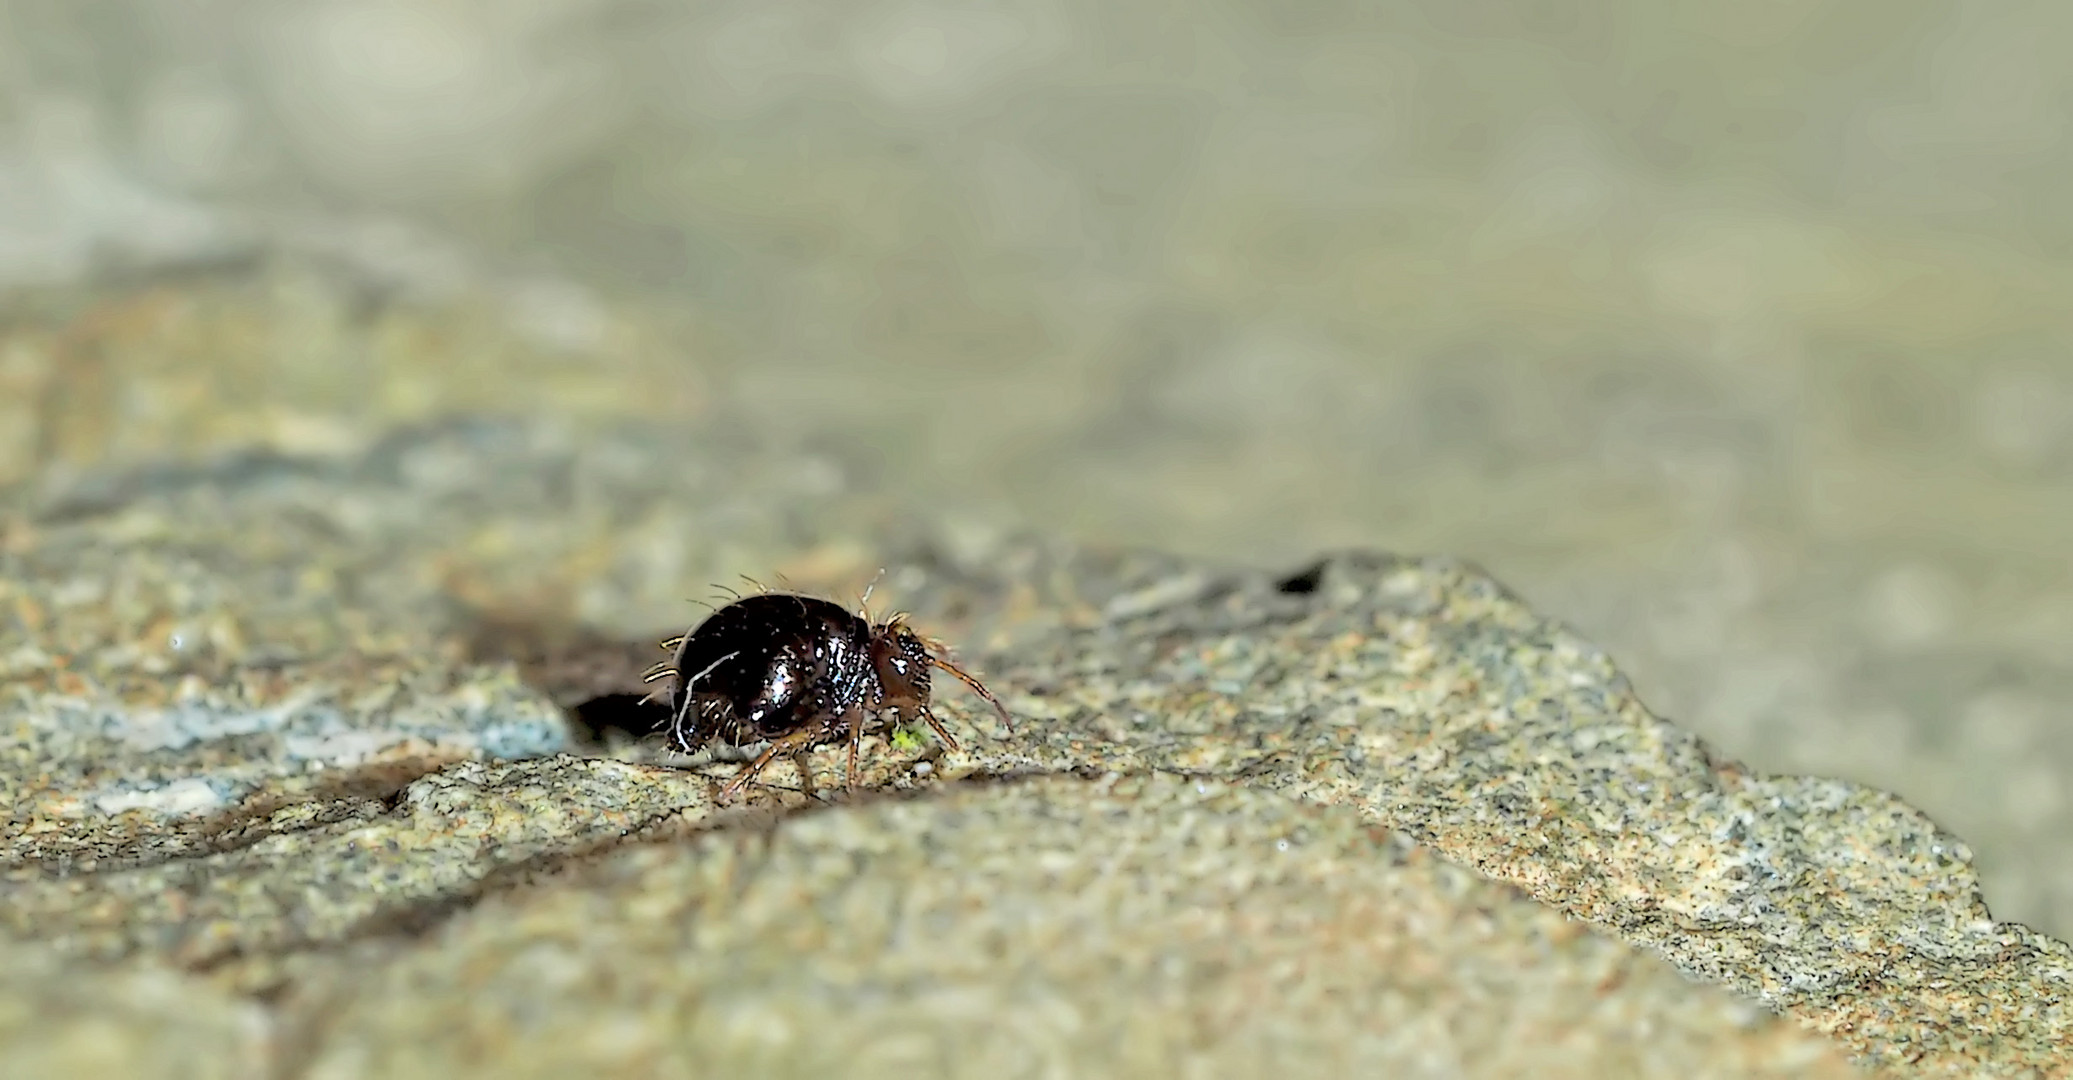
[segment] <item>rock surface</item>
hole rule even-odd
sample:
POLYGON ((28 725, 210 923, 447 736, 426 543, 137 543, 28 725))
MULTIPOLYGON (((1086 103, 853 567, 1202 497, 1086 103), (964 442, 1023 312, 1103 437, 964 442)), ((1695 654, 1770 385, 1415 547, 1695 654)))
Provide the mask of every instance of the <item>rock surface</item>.
POLYGON ((2070 1075, 2073 954, 2063 942, 1989 917, 1964 845, 1895 797, 1850 783, 1750 773, 1649 712, 1602 653, 1461 563, 1345 553, 1276 574, 996 531, 903 491, 864 454, 732 422, 664 352, 622 342, 589 358, 527 353, 484 323, 371 302, 366 312, 293 277, 264 295, 189 287, 91 305, 49 343, 35 444, 0 493, 0 791, 0 1075, 83 1076, 828 1075, 1242 1074, 1583 1075, 2070 1075), (676 759, 624 738, 658 640, 703 614, 691 601, 746 568, 803 591, 900 607, 955 644, 1020 718, 1011 734, 962 693, 940 699, 962 753, 870 740, 860 790, 843 793, 835 754, 821 755, 815 800, 779 765, 741 806, 713 803, 735 763, 676 759))
MULTIPOLYGON (((964 515, 1266 567, 1347 545, 1465 555, 1608 651, 1656 710, 1762 772, 1841 776, 1900 794, 1968 841, 1995 914, 2073 938, 2073 443, 2073 263, 2043 237, 2073 233, 2059 95, 1985 91, 2072 79, 2073 7, 1951 8, 1955 29, 1864 3, 1812 21, 1764 5, 1484 7, 1390 16, 1367 4, 1305 4, 1294 17, 1255 0, 945 7, 765 0, 752 6, 577 0, 529 6, 317 5, 217 31, 203 12, 167 28, 156 0, 23 7, 0 113, 0 482, 256 446, 298 456, 357 453, 405 424, 480 409, 735 426, 823 453, 840 467, 926 492, 932 523, 964 515)), ((767 552, 747 551, 717 579, 771 571, 767 552)))
POLYGON ((774 1076, 1297 1075, 1850 1075, 1835 1052, 1638 954, 1461 870, 1345 811, 1316 812, 1261 792, 1170 776, 951 784, 923 799, 874 799, 836 811, 796 816, 766 834, 721 829, 644 844, 477 907, 414 955, 369 974, 330 1014, 312 1075, 578 1075, 604 1064, 641 1073, 774 1076))
POLYGON ((2073 1050, 2073 949, 1987 915, 1963 845, 1892 796, 1835 781, 1750 775, 1646 710, 1602 654, 1457 563, 1348 554, 1279 576, 1033 539, 933 533, 886 495, 831 481, 815 462, 631 421, 606 434, 517 421, 427 424, 334 457, 238 456, 182 470, 120 470, 18 492, 5 546, 7 801, 4 925, 19 942, 0 996, 0 1072, 60 1077, 149 1062, 164 1075, 561 1075, 608 1067, 651 1073, 987 1075, 1153 1071, 1256 1076, 1264 1061, 1298 1072, 1508 1075, 1843 1075, 1846 1056, 1905 1075, 2067 1075, 2073 1050), (863 791, 841 796, 831 754, 811 803, 781 766, 743 807, 711 801, 733 765, 596 757, 556 706, 639 687, 640 658, 741 551, 760 552, 802 587, 841 595, 889 566, 878 595, 960 644, 1022 720, 1011 736, 955 695, 943 702, 966 752, 916 755, 872 742, 863 791))

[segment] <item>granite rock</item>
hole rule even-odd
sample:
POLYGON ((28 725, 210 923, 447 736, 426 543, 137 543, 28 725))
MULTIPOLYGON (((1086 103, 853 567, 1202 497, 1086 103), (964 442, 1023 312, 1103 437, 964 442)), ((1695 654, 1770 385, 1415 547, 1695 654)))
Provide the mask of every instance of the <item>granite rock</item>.
POLYGON ((329 1015, 309 1075, 577 1075, 603 1067, 644 1075, 871 1076, 1187 1075, 1850 1076, 1839 1053, 1714 990, 1458 867, 1346 810, 1319 810, 1244 787, 1154 774, 949 784, 923 798, 866 798, 826 812, 794 816, 766 833, 712 830, 663 837, 503 894, 464 914, 408 958, 371 972, 329 1015))
POLYGON ((2 560, 7 749, 4 924, 24 956, 5 992, 10 1017, 56 1009, 115 1042, 67 1041, 60 1025, 20 1020, 3 1071, 78 1075, 176 1038, 202 1075, 236 1075, 258 1056, 273 1075, 551 1075, 618 1066, 674 1076, 739 1069, 798 1075, 844 1065, 917 1075, 1199 1068, 1237 1073, 1268 1059, 1300 1071, 1390 1068, 1428 1075, 1829 1073, 1846 1057, 1902 1075, 2067 1075, 2073 1055, 2073 949, 1986 912, 1963 844, 1893 796, 1838 781, 1750 774, 1646 709, 1604 655, 1461 563, 1351 553, 1278 575, 1049 540, 936 529, 890 494, 808 458, 631 419, 603 433, 538 422, 445 422, 400 429, 361 452, 319 457, 266 453, 90 474, 13 492, 2 560), (1011 735, 961 695, 941 699, 965 751, 919 754, 872 739, 860 791, 843 794, 829 753, 813 798, 780 766, 738 807, 712 798, 737 765, 599 744, 568 717, 590 701, 633 701, 654 642, 699 614, 685 602, 751 554, 809 590, 848 596, 886 566, 877 595, 956 643, 1021 719, 1011 735), (164 1002, 188 995, 199 1023, 163 1028, 164 1002))

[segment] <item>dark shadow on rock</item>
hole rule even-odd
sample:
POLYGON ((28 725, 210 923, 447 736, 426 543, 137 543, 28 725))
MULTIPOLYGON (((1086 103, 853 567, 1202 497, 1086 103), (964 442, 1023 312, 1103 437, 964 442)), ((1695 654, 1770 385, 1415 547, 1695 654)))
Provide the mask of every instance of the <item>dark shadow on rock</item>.
POLYGON ((1276 591, 1286 595, 1310 595, 1316 593, 1321 585, 1329 565, 1329 560, 1320 560, 1312 565, 1280 579, 1275 584, 1276 591))
POLYGON ((572 736, 591 744, 604 744, 616 738, 639 739, 658 731, 670 715, 664 702, 647 695, 628 693, 609 693, 581 701, 565 709, 570 720, 572 736))
POLYGON ((630 639, 571 622, 513 611, 486 611, 461 603, 461 616, 468 659, 478 664, 514 663, 522 680, 562 709, 574 745, 594 750, 622 740, 639 740, 657 731, 668 717, 662 694, 650 694, 660 686, 645 680, 665 654, 656 646, 665 634, 630 639))

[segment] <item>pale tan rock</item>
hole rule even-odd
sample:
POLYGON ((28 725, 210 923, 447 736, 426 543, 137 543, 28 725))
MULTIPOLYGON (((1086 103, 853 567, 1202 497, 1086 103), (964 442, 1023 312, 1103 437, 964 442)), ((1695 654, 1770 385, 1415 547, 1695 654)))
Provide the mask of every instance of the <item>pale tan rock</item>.
POLYGON ((330 1013, 310 1077, 367 1077, 646 1075, 989 1077, 1016 1076, 1856 1076, 1833 1044, 1446 862, 1344 810, 1306 809, 1271 794, 1170 776, 1101 780, 1054 778, 946 785, 922 799, 869 799, 792 818, 773 830, 688 833, 626 848, 473 907, 406 955, 363 974, 330 1013))

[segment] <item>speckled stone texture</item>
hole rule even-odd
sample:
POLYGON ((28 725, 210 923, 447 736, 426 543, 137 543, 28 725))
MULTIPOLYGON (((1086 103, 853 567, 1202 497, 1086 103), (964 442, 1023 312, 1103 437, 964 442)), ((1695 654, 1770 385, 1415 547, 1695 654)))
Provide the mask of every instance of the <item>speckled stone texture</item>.
POLYGON ((476 907, 412 957, 373 973, 338 1004, 311 1067, 312 1075, 574 1075, 603 1064, 644 1074, 793 1076, 1290 1075, 1851 1075, 1833 1051, 1636 953, 1453 866, 1346 811, 1315 811, 1265 793, 1169 775, 1087 780, 1059 777, 952 785, 925 798, 872 800, 838 811, 800 815, 766 833, 722 829, 639 845, 476 907), (426 1000, 466 1003, 459 1009, 426 1011, 426 1000))
POLYGON ((0 568, 9 823, 0 850, 8 972, 0 984, 0 1074, 196 1076, 845 1075, 1324 1075, 1846 1075, 1849 1058, 1905 1076, 2073 1076, 2073 949, 1987 915, 1963 844, 1893 796, 1835 781, 1751 775, 1645 709, 1604 655, 1458 563, 1348 553, 1275 574, 944 527, 823 459, 764 451, 748 439, 626 419, 602 428, 547 422, 428 422, 335 455, 262 454, 60 477, 12 491, 0 568), (838 754, 821 754, 816 800, 779 764, 740 806, 712 798, 736 767, 592 738, 562 708, 642 688, 638 673, 726 571, 751 555, 799 588, 847 598, 885 567, 874 598, 953 642, 1021 718, 1012 736, 961 693, 941 697, 964 753, 899 751, 873 738, 860 791, 841 793, 838 754))

